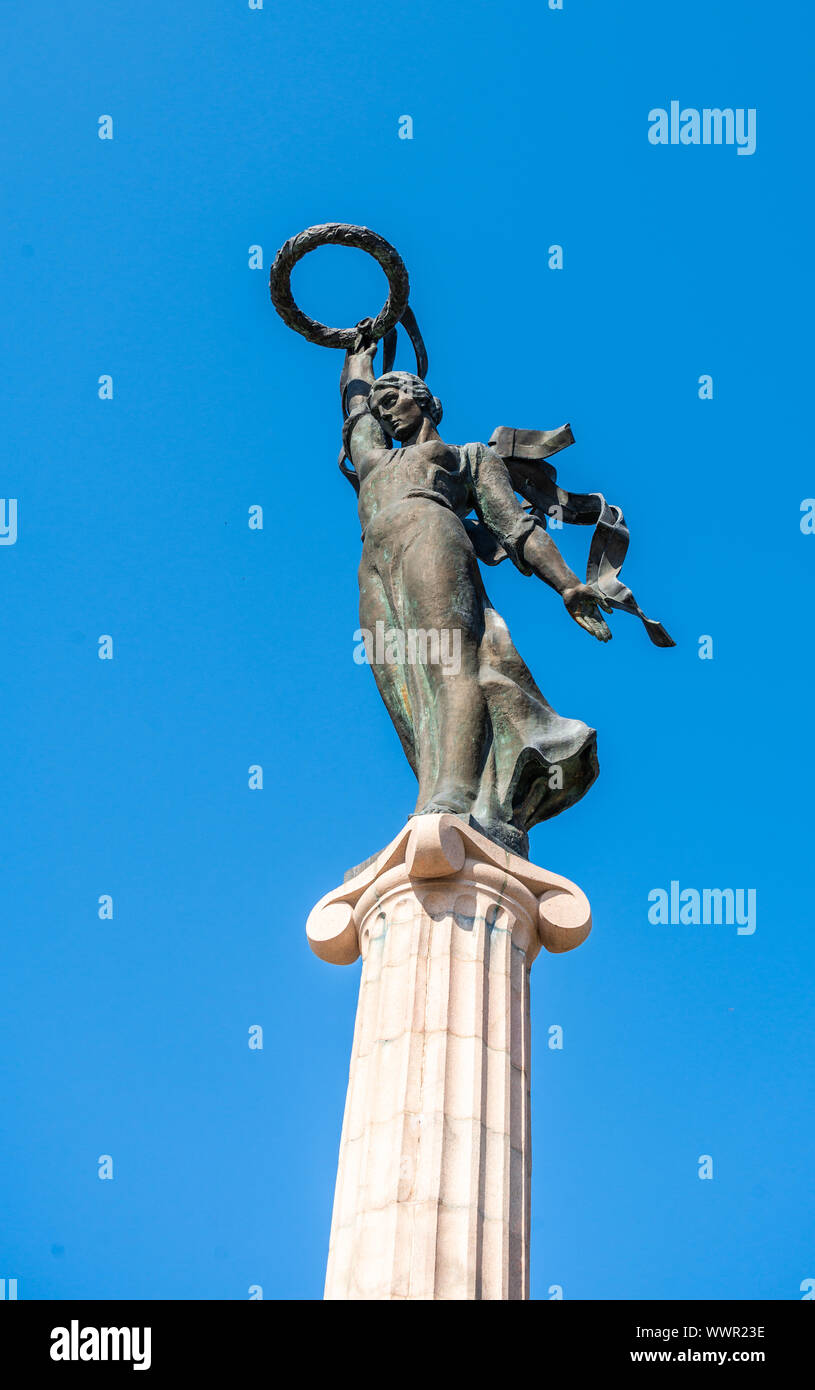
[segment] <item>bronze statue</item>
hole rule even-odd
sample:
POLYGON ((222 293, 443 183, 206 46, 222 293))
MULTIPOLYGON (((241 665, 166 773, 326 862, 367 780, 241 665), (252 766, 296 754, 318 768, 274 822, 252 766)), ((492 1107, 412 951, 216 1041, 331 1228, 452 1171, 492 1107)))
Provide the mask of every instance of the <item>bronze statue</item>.
POLYGON ((478 561, 495 564, 508 557, 524 575, 535 575, 559 594, 572 620, 602 644, 612 637, 602 613, 617 608, 639 615, 655 645, 675 645, 660 624, 646 618, 618 576, 629 538, 622 513, 599 494, 572 494, 558 487, 549 456, 574 441, 569 426, 551 432, 498 429, 488 443, 449 444, 439 435, 443 407, 426 384, 426 352, 408 302, 407 274, 394 248, 367 229, 331 224, 306 231, 280 249, 271 274, 272 299, 286 321, 315 340, 347 348, 341 383, 344 424, 340 467, 356 489, 364 545, 359 571, 361 629, 399 634, 456 633, 457 666, 415 657, 428 643, 391 642, 388 659, 371 661, 379 690, 419 784, 415 814, 450 812, 467 819, 508 850, 527 855, 528 829, 578 801, 598 775, 595 731, 580 721, 559 716, 540 692, 486 593, 478 561), (391 295, 379 318, 362 320, 354 330, 325 329, 299 312, 288 289, 291 267, 308 249, 328 241, 360 246, 376 255, 391 280, 391 295), (571 572, 545 528, 551 517, 595 526, 586 583, 571 572), (395 322, 405 325, 416 349, 418 374, 392 370, 395 322), (385 371, 377 377, 372 363, 383 338, 385 371))

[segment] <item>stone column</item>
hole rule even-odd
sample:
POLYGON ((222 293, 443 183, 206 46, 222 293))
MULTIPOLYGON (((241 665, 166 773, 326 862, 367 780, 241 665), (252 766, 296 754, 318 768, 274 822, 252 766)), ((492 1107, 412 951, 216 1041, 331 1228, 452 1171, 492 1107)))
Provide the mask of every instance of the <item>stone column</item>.
POLYGON ((413 818, 387 849, 313 909, 306 929, 312 949, 323 959, 346 964, 362 955, 363 965, 334 1204, 325 1297, 334 1300, 523 1300, 529 1297, 530 1149, 530 1040, 529 969, 542 944, 556 953, 580 944, 592 925, 587 900, 576 886, 498 847, 460 818, 446 814, 413 818))

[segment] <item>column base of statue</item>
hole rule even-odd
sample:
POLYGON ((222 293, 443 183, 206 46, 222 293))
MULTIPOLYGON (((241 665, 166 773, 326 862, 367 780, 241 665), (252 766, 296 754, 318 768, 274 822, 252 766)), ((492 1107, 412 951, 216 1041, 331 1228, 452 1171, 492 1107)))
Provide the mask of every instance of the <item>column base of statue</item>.
POLYGON ((315 906, 306 927, 311 948, 323 960, 346 965, 362 955, 363 965, 335 1194, 325 1293, 329 1300, 523 1300, 529 1297, 530 1175, 530 1034, 529 969, 541 946, 558 953, 581 944, 592 926, 587 898, 574 884, 502 849, 460 817, 442 814, 415 816, 385 850, 315 906))

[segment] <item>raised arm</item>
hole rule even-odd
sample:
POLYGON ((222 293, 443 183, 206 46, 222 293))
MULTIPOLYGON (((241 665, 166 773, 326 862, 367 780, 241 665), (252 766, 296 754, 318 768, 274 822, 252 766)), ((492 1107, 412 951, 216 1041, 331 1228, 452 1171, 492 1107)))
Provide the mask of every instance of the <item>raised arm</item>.
POLYGON ((374 455, 387 447, 387 439, 381 427, 368 410, 368 397, 375 380, 373 362, 378 344, 370 339, 368 331, 371 320, 365 320, 358 326, 359 330, 354 347, 347 351, 340 381, 343 409, 347 416, 344 432, 347 451, 361 479, 374 461, 374 455))
POLYGON ((609 641, 612 635, 597 607, 598 603, 611 612, 610 606, 589 586, 581 582, 567 564, 549 535, 519 503, 503 460, 490 446, 480 446, 472 451, 471 474, 477 509, 483 521, 493 533, 522 572, 534 574, 561 595, 569 615, 584 629, 601 641, 609 641))

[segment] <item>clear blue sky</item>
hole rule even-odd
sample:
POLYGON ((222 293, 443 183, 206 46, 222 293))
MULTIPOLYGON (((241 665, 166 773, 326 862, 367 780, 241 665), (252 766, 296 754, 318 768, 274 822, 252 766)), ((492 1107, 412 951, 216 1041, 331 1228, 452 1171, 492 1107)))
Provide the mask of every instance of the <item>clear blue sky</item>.
MULTIPOLYGON (((359 534, 352 491, 337 471, 339 355, 309 344, 282 325, 268 302, 268 264, 281 241, 310 224, 333 220, 370 224, 405 256, 449 441, 486 440, 497 424, 550 429, 570 419, 578 444, 559 458, 561 481, 622 504, 633 535, 624 576, 680 645, 660 652, 634 619, 618 614, 606 649, 571 624, 553 592, 507 565, 487 573, 488 589, 549 700, 598 729, 601 779, 578 807, 532 832, 532 858, 582 884, 593 904, 595 928, 584 948, 533 967, 533 1297, 560 1284, 566 1298, 794 1298, 815 1269, 813 1228, 811 592, 815 537, 800 532, 801 501, 815 493, 811 448, 811 6, 750 0, 602 3, 347 5, 321 0, 249 10, 246 0, 80 0, 71 4, 8 6, 2 99, 6 167, 3 495, 18 498, 18 542, 0 549, 3 649, 3 903, 0 1276, 18 1278, 19 1298, 172 1298, 321 1297, 358 976, 311 956, 303 930, 312 903, 401 828, 416 792, 369 671, 353 662, 359 534), (757 108, 758 150, 649 145, 648 111, 681 105, 757 108), (649 924, 647 894, 670 885, 757 889, 757 930, 649 924), (114 895, 114 920, 97 918, 99 894, 114 895), (546 268, 550 244, 564 246, 564 270, 546 268), (113 635, 114 661, 97 659, 100 634, 113 635), (265 768, 264 790, 248 790, 249 765, 265 768), (262 533, 246 526, 253 503, 266 509, 262 533), (714 400, 698 400, 699 375, 713 375, 714 400), (114 1181, 98 1180, 99 1155, 113 1156, 114 1181), (98 400, 99 375, 113 375, 114 399, 98 400), (247 268, 251 244, 264 247, 264 271, 247 268), (700 1154, 714 1158, 713 1181, 696 1176, 700 1154), (547 1048, 550 1024, 563 1026, 563 1051, 547 1048), (114 140, 97 139, 101 114, 113 116, 114 140), (396 138, 403 114, 414 117, 414 140, 396 138), (698 659, 701 635, 713 636, 714 659, 698 659), (247 1047, 253 1024, 264 1027, 263 1051, 247 1047)), ((380 308, 385 281, 360 252, 320 251, 294 277, 302 306, 327 322, 348 323, 380 308)), ((588 531, 559 532, 572 565, 584 566, 588 531)))

